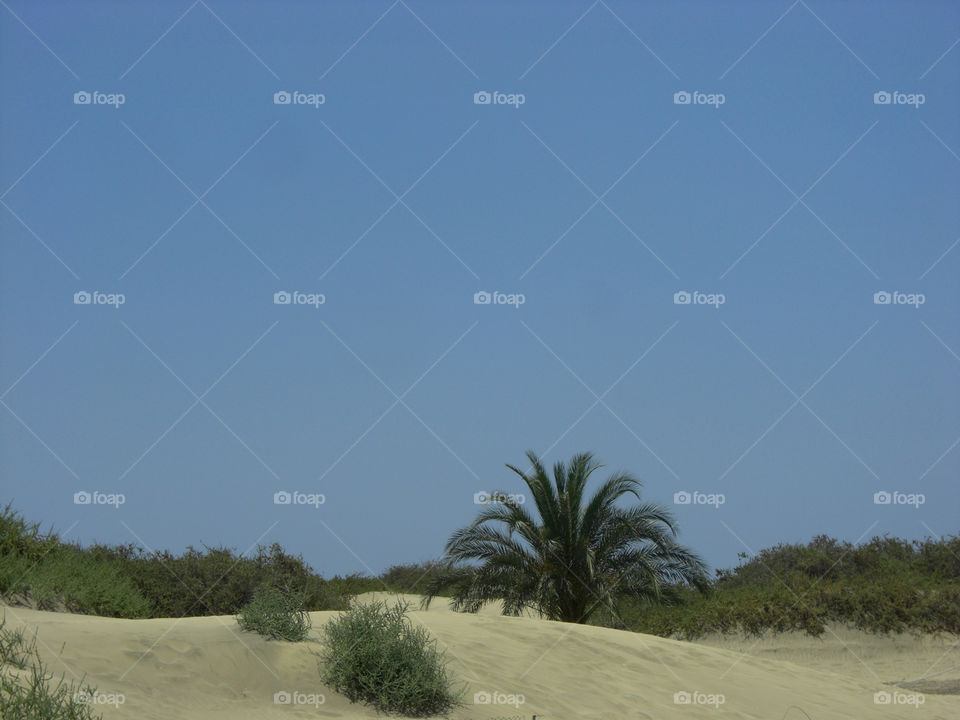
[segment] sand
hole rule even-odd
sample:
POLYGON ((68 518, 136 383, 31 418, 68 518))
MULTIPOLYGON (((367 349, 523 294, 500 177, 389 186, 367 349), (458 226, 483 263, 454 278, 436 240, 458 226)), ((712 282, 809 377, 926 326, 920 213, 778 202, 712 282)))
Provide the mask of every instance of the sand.
MULTIPOLYGON (((426 627, 449 655, 452 673, 467 685, 464 705, 450 713, 449 718, 477 720, 504 718, 550 720, 654 718, 726 718, 776 720, 876 718, 960 719, 960 695, 902 694, 889 704, 875 704, 874 693, 897 690, 884 681, 911 679, 960 662, 951 640, 892 641, 847 631, 841 637, 864 662, 857 661, 835 638, 822 642, 793 634, 776 636, 753 646, 736 638, 711 638, 692 643, 609 629, 552 622, 530 617, 501 617, 493 606, 476 615, 452 613, 441 599, 427 612, 413 610, 410 618, 426 627), (489 693, 501 703, 474 704, 475 693, 489 693), (675 693, 690 693, 691 703, 675 702, 675 693)), ((317 671, 318 629, 337 613, 313 612, 311 640, 295 644, 265 640, 257 635, 240 632, 233 617, 137 620, 113 619, 3 607, 8 625, 37 629, 42 655, 52 670, 69 678, 83 676, 102 693, 98 707, 104 718, 136 718, 140 720, 263 720, 287 718, 378 718, 374 710, 350 702, 321 683, 317 671), (300 704, 275 704, 275 693, 295 693, 300 704)))
POLYGON ((815 638, 802 633, 791 633, 757 638, 734 635, 711 635, 698 640, 698 644, 735 651, 759 657, 785 661, 875 683, 896 683, 903 689, 922 689, 926 693, 952 693, 960 703, 960 638, 948 635, 932 636, 928 635, 916 636, 908 633, 879 636, 831 624, 822 636, 815 638), (921 682, 905 682, 931 675, 936 676, 921 682))

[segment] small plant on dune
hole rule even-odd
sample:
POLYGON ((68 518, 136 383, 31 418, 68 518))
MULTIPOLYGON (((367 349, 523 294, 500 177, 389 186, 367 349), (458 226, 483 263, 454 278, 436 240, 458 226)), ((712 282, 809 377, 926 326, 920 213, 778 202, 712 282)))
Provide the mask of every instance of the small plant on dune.
POLYGON ((270 639, 278 639, 297 642, 307 638, 311 625, 309 614, 304 610, 302 594, 285 591, 271 585, 263 585, 256 591, 250 603, 243 607, 237 620, 243 630, 254 631, 270 639))
POLYGON ((349 609, 324 627, 322 632, 326 647, 321 656, 321 676, 324 682, 353 701, 363 701, 384 712, 395 712, 410 716, 425 716, 439 714, 459 704, 462 692, 453 689, 443 653, 437 650, 436 643, 422 627, 414 627, 406 616, 407 604, 398 602, 392 609, 380 601, 366 604, 354 602, 349 609))
POLYGON ((28 645, 23 627, 15 630, 5 628, 6 621, 5 616, 0 620, 0 666, 5 668, 9 666, 19 669, 25 669, 27 665, 27 660, 29 656, 28 645))
POLYGON ((22 629, 12 630, 5 627, 5 617, 0 622, 0 716, 5 720, 98 720, 101 716, 95 715, 87 700, 96 694, 95 689, 82 683, 66 682, 63 674, 58 678, 46 669, 36 647, 36 636, 28 642, 22 629))

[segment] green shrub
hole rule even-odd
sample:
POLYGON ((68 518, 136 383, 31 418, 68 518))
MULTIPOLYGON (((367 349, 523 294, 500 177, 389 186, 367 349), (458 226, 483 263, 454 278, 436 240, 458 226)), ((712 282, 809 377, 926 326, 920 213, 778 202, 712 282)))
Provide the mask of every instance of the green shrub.
POLYGON ((439 714, 459 704, 462 691, 454 691, 446 667, 446 659, 423 628, 412 626, 406 615, 407 605, 399 602, 391 609, 382 602, 363 604, 355 603, 344 613, 324 626, 322 633, 326 647, 321 656, 321 676, 324 682, 353 701, 365 702, 384 712, 396 712, 411 716, 422 716, 439 714))
POLYGON ((632 602, 623 603, 616 618, 604 613, 598 616, 597 623, 666 636, 693 639, 708 633, 738 631, 753 635, 798 630, 818 637, 832 621, 872 633, 919 632, 960 634, 960 537, 954 536, 938 540, 909 541, 880 536, 858 546, 819 535, 805 545, 779 545, 759 552, 732 570, 718 570, 710 593, 704 597, 688 588, 678 588, 674 604, 655 608, 632 602))
POLYGON ((65 609, 78 612, 117 617, 148 617, 151 605, 125 571, 109 559, 91 553, 74 544, 62 542, 54 532, 41 533, 38 525, 27 523, 8 505, 0 511, 0 594, 20 596, 36 607, 47 610, 65 609))
POLYGON ((242 609, 237 621, 243 630, 254 631, 270 639, 279 639, 291 641, 299 641, 307 638, 311 625, 310 617, 303 609, 303 595, 291 593, 272 586, 263 586, 256 591, 251 602, 242 609))
POLYGON ((83 700, 92 696, 97 691, 82 683, 66 682, 62 674, 59 679, 46 669, 36 648, 36 636, 28 643, 22 630, 15 631, 5 628, 5 618, 0 621, 0 716, 5 720, 96 720, 92 707, 83 700))
POLYGON ((256 557, 244 557, 227 548, 206 548, 202 551, 191 547, 178 556, 167 551, 148 553, 134 546, 105 547, 99 546, 90 550, 111 558, 122 567, 151 605, 151 617, 177 617, 203 615, 234 615, 251 602, 257 589, 265 585, 290 588, 294 592, 303 596, 304 607, 308 610, 340 609, 337 598, 323 579, 314 573, 301 557, 287 554, 278 543, 268 547, 258 547, 256 557))
POLYGON ((431 582, 448 571, 445 563, 435 560, 425 562, 392 566, 380 575, 380 579, 384 585, 392 591, 403 593, 425 593, 431 582))
POLYGON ((51 550, 61 544, 58 536, 51 531, 47 533, 41 533, 39 523, 29 524, 12 508, 12 504, 8 503, 0 512, 0 557, 15 556, 22 557, 31 562, 36 562, 40 560, 51 550))
POLYGON ((95 557, 72 545, 63 545, 47 555, 26 577, 37 596, 38 604, 42 609, 53 609, 56 603, 62 602, 66 609, 94 615, 133 618, 149 617, 151 605, 123 569, 95 557))
POLYGON ((278 544, 258 548, 255 557, 241 556, 228 548, 189 548, 179 556, 166 551, 151 554, 132 544, 113 546, 97 544, 84 548, 77 544, 64 542, 52 531, 43 534, 37 524, 28 524, 9 504, 0 510, 0 595, 13 596, 43 610, 62 610, 99 615, 130 618, 236 614, 252 600, 257 588, 266 585, 290 588, 302 598, 306 610, 344 609, 347 605, 334 586, 330 586, 298 556, 290 555, 278 544))
POLYGON ((332 595, 340 598, 342 606, 334 609, 343 610, 349 608, 349 597, 369 592, 383 591, 387 589, 382 580, 357 573, 345 576, 335 576, 326 581, 332 595))

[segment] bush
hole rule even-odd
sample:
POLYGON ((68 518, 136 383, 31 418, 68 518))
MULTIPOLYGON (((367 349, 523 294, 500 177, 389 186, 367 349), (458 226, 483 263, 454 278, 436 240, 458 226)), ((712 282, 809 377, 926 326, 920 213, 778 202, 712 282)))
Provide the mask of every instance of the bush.
POLYGON ((407 605, 399 602, 391 609, 382 602, 364 604, 355 603, 345 612, 325 626, 322 632, 326 647, 321 657, 321 676, 324 682, 353 701, 363 701, 384 712, 396 712, 412 716, 437 715, 459 704, 462 691, 453 691, 446 667, 446 659, 423 628, 412 626, 406 615, 407 605))
POLYGON ((18 601, 43 610, 66 610, 116 617, 147 617, 150 610, 150 604, 126 572, 110 559, 87 551, 73 544, 63 542, 54 532, 41 533, 37 524, 27 524, 9 504, 0 511, 0 594, 18 597, 18 601))
POLYGON ((303 609, 303 595, 281 590, 272 586, 263 586, 257 590, 251 602, 242 609, 237 621, 243 630, 255 631, 269 639, 279 639, 291 641, 299 641, 307 638, 311 625, 310 617, 303 609))
POLYGON ((44 533, 40 531, 39 523, 29 524, 12 508, 12 504, 8 503, 0 512, 0 556, 20 556, 32 562, 38 562, 50 551, 60 544, 59 536, 52 532, 44 533))
POLYGON ((300 557, 287 554, 278 543, 268 548, 258 547, 256 557, 244 557, 227 548, 206 548, 202 551, 191 547, 178 556, 167 551, 148 553, 134 546, 105 547, 97 545, 89 551, 109 557, 120 566, 150 603, 152 617, 177 617, 203 615, 234 615, 251 602, 258 588, 267 585, 287 588, 302 596, 305 610, 341 609, 336 598, 323 580, 300 557))
POLYGON ((95 694, 95 689, 81 683, 66 683, 62 674, 59 679, 45 669, 36 647, 36 636, 28 643, 22 630, 13 631, 5 628, 5 617, 0 623, 0 716, 6 720, 96 720, 91 707, 85 700, 95 694))
POLYGON ((618 616, 598 615, 600 624, 691 640, 707 633, 737 631, 754 635, 795 630, 819 637, 831 622, 878 634, 907 631, 960 634, 960 536, 910 541, 883 536, 857 546, 819 535, 805 545, 782 544, 760 551, 753 559, 741 553, 742 564, 731 570, 719 570, 711 592, 706 596, 681 588, 674 605, 653 608, 629 601, 620 607, 618 616))
MULTIPOLYGON (((251 602, 258 587, 269 585, 288 588, 302 597, 305 610, 345 609, 346 605, 339 583, 329 584, 298 555, 287 554, 279 544, 258 548, 255 557, 239 556, 234 550, 222 547, 197 549, 190 547, 179 556, 166 551, 152 553, 132 544, 112 546, 97 544, 86 547, 63 541, 54 531, 42 532, 38 524, 27 523, 9 504, 0 508, 0 596, 43 610, 66 611, 127 618, 176 617, 199 615, 234 615, 251 602)), ((381 589, 379 581, 365 577, 364 582, 381 589)), ((357 582, 349 578, 342 589, 353 589, 357 582)))
POLYGON ((340 598, 340 606, 330 609, 345 610, 349 607, 348 597, 365 593, 385 590, 384 584, 380 579, 357 573, 345 576, 335 576, 326 581, 331 596, 340 598))
POLYGON ((425 593, 432 580, 445 573, 447 565, 439 561, 433 560, 427 562, 401 565, 393 565, 380 575, 380 579, 391 591, 405 593, 425 593))

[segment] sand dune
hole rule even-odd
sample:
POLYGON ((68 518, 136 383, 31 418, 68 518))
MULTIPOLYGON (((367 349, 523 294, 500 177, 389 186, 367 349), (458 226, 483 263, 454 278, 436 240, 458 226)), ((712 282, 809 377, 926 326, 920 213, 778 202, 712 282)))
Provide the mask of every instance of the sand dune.
POLYGON ((786 661, 872 682, 903 682, 930 675, 936 676, 922 683, 908 683, 907 687, 916 689, 923 686, 927 692, 952 692, 960 703, 960 639, 946 635, 935 637, 928 635, 897 634, 882 637, 831 624, 825 633, 818 638, 799 633, 766 636, 760 639, 733 635, 710 635, 697 643, 765 658, 786 661))
MULTIPOLYGON (((873 644, 868 662, 876 676, 839 660, 834 647, 826 648, 820 670, 816 645, 799 637, 779 636, 775 653, 770 643, 742 654, 733 639, 690 643, 607 629, 496 615, 492 607, 475 616, 452 613, 441 600, 427 612, 411 611, 413 621, 424 624, 448 653, 455 676, 467 684, 466 703, 449 717, 475 720, 501 718, 549 720, 652 718, 727 718, 777 720, 875 718, 960 718, 960 697, 926 694, 921 705, 874 703, 874 692, 894 690, 882 682, 918 676, 928 667, 917 662, 917 655, 873 644), (486 692, 517 704, 474 704, 474 694, 486 692), (676 704, 677 692, 698 693, 699 704, 676 704)), ((123 705, 100 704, 104 719, 172 720, 318 718, 376 718, 376 711, 351 703, 320 683, 314 653, 319 647, 317 629, 337 613, 314 612, 311 641, 295 644, 266 641, 256 635, 240 632, 233 617, 123 620, 3 607, 9 625, 37 629, 42 655, 55 673, 84 675, 105 696, 123 694, 123 705), (299 704, 276 704, 273 697, 279 692, 298 693, 299 704)))

